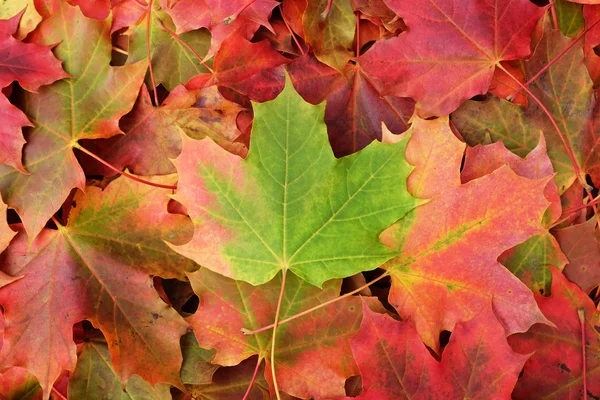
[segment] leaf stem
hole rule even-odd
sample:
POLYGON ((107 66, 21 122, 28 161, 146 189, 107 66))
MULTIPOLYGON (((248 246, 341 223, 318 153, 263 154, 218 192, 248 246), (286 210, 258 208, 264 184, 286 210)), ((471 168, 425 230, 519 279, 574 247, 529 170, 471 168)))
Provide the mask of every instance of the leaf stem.
MULTIPOLYGON (((328 301, 301 312, 290 317, 282 320, 278 322, 277 326, 280 326, 293 320, 308 314, 316 310, 327 306, 343 299, 351 296, 358 293, 364 289, 379 281, 385 277, 390 276, 389 271, 383 272, 383 274, 362 286, 352 291, 328 301)), ((242 332, 246 335, 252 335, 260 333, 268 330, 273 328, 276 324, 272 324, 258 329, 252 330, 242 329, 242 332)))
MULTIPOLYGON (((593 28, 600 23, 600 19, 597 21, 578 35, 569 45, 558 54, 538 72, 524 84, 525 87, 529 86, 533 82, 542 74, 556 62, 578 42, 593 28)), ((510 101, 515 98, 524 88, 519 88, 506 98, 510 101)))
POLYGON ((54 387, 52 387, 51 392, 51 393, 55 395, 62 400, 68 400, 54 387))
POLYGON ((288 269, 284 268, 282 271, 282 279, 280 292, 275 315, 275 320, 273 325, 275 328, 273 329, 271 345, 271 353, 270 357, 272 378, 275 392, 277 400, 281 400, 276 375, 275 361, 276 345, 276 336, 279 317, 282 301, 284 294, 287 273, 288 269))
POLYGON ((254 384, 258 374, 259 368, 262 362, 263 358, 259 356, 256 365, 254 372, 246 392, 242 400, 247 400, 251 392, 251 390, 254 384))
POLYGON ((356 38, 356 57, 359 57, 360 55, 360 16, 359 12, 355 12, 356 20, 356 31, 355 36, 356 34, 355 40, 356 38))
POLYGON ((112 46, 112 50, 118 53, 128 56, 130 54, 127 51, 120 48, 116 46, 112 46))
POLYGON ((157 107, 160 105, 159 103, 155 80, 153 72, 152 63, 151 51, 150 40, 150 35, 152 15, 152 10, 153 0, 148 0, 147 14, 146 29, 146 45, 148 64, 149 71, 155 103, 157 107))
POLYGON ((166 185, 148 181, 128 173, 124 171, 119 170, 118 168, 107 162, 98 156, 94 154, 77 143, 74 147, 101 163, 112 170, 130 179, 140 183, 155 187, 174 190, 177 189, 177 186, 171 185, 166 185))
POLYGON ((324 21, 328 16, 331 10, 333 0, 328 0, 327 4, 325 9, 320 15, 321 20, 324 21))
MULTIPOLYGON (((552 115, 541 101, 522 83, 498 62, 495 66, 500 69, 520 86, 541 108, 546 115, 547 115, 560 138, 562 143, 566 150, 572 164, 576 177, 585 189, 591 199, 593 197, 587 184, 581 175, 581 171, 573 153, 558 125, 552 115)), ((594 212, 596 208, 594 204, 594 212)))
POLYGON ((600 203, 600 196, 599 196, 594 199, 588 203, 580 206, 574 207, 563 212, 564 213, 562 214, 567 216, 559 220, 552 225, 550 229, 551 229, 561 224, 569 219, 571 214, 591 206, 595 206, 596 204, 600 203))
POLYGON ((583 400, 587 400, 587 368, 586 351, 585 328, 585 308, 580 308, 577 310, 580 323, 581 332, 582 352, 582 359, 583 393, 583 400))
POLYGON ((557 15, 556 10, 554 4, 554 0, 550 0, 549 5, 550 3, 550 8, 553 22, 554 26, 554 29, 559 29, 559 27, 557 15))
POLYGON ((174 39, 180 43, 195 56, 202 65, 209 70, 211 74, 214 74, 214 70, 208 65, 207 65, 205 60, 190 46, 184 41, 174 32, 168 28, 166 27, 161 23, 159 23, 159 29, 160 29, 170 34, 174 39))
POLYGON ((279 7, 281 16, 283 21, 291 35, 295 43, 299 49, 302 55, 303 56, 307 55, 306 54, 303 48, 300 44, 295 34, 286 20, 284 15, 283 10, 280 3, 279 7))

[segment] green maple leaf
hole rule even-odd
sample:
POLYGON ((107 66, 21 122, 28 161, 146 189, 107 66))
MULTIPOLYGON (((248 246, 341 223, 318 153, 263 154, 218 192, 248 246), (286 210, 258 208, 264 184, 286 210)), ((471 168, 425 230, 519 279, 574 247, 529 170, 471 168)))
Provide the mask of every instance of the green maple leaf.
POLYGON ((274 101, 254 105, 255 116, 249 154, 245 160, 224 151, 211 140, 184 139, 182 154, 174 161, 180 177, 176 199, 186 206, 195 226, 194 238, 184 246, 174 246, 175 250, 214 271, 229 277, 258 285, 271 280, 279 271, 288 269, 313 285, 320 286, 327 280, 349 276, 360 271, 374 269, 394 255, 394 251, 379 242, 378 234, 419 204, 406 190, 406 180, 412 169, 406 161, 404 154, 408 136, 393 145, 375 142, 356 154, 336 160, 328 143, 326 127, 323 121, 325 104, 314 106, 307 103, 294 91, 288 79, 285 90, 274 101))

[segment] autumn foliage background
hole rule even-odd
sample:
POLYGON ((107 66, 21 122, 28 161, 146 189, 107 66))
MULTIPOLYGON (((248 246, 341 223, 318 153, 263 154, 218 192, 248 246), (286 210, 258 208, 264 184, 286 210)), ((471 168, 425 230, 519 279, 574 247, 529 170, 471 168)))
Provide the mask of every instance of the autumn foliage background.
POLYGON ((419 399, 600 399, 600 247, 597 230, 600 176, 600 115, 596 89, 600 83, 600 0, 447 0, 155 0, 5 0, 0 3, 0 327, 0 398, 5 399, 419 399))

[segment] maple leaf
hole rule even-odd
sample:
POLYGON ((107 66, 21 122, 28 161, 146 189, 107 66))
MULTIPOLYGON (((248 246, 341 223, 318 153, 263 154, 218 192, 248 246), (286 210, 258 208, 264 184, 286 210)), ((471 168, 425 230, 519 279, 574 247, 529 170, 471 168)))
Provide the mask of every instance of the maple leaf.
MULTIPOLYGON (((241 82, 252 79, 265 70, 275 68, 289 61, 271 47, 267 39, 257 43, 253 43, 239 35, 233 35, 223 41, 219 50, 215 56, 214 66, 215 74, 214 78, 217 84, 221 87, 229 87, 236 90, 241 82)), ((283 87, 283 83, 280 90, 276 91, 277 96, 283 87)), ((253 82, 254 86, 259 82, 253 82)))
MULTIPOLYGON (((542 102, 559 126, 580 170, 591 175, 594 182, 600 181, 597 151, 597 103, 594 95, 592 82, 583 62, 583 54, 581 48, 573 46, 530 85, 531 92, 542 102)), ((555 180, 561 194, 576 180, 574 168, 565 146, 550 122, 548 117, 535 102, 530 101, 527 109, 493 97, 483 102, 468 101, 452 115, 452 121, 470 145, 481 143, 487 135, 494 141, 502 140, 508 149, 523 157, 536 147, 541 130, 547 142, 548 153, 557 174, 555 180)), ((550 31, 545 33, 531 59, 525 62, 525 76, 528 80, 567 47, 572 41, 557 31, 550 31)))
POLYGON ((84 343, 79 351, 77 365, 69 380, 68 397, 74 399, 99 399, 146 400, 172 400, 169 385, 159 384, 153 387, 138 376, 134 375, 128 381, 124 391, 118 375, 113 368, 107 344, 102 338, 93 338, 84 343))
POLYGON ((177 34, 204 27, 208 27, 211 31, 217 27, 229 25, 235 22, 239 18, 246 19, 260 25, 262 25, 272 30, 268 21, 268 17, 273 9, 279 4, 273 0, 257 0, 250 2, 246 0, 233 0, 229 1, 215 0, 182 0, 172 3, 165 0, 160 0, 162 8, 170 14, 177 28, 177 34))
MULTIPOLYGON (((62 69, 60 61, 53 56, 50 46, 43 46, 31 43, 24 43, 12 37, 17 31, 23 12, 21 12, 7 20, 0 20, 0 88, 6 87, 13 81, 17 80, 24 89, 36 92, 40 86, 48 84, 68 76, 62 69)), ((20 130, 23 126, 32 126, 26 116, 17 108, 10 103, 4 94, 0 93, 0 116, 2 116, 3 125, 0 129, 0 164, 6 164, 21 172, 26 172, 22 164, 22 148, 25 141, 20 130)))
MULTIPOLYGON (((39 43, 60 43, 55 49, 57 56, 63 60, 66 70, 72 77, 42 88, 36 93, 25 93, 25 112, 36 127, 29 134, 27 144, 24 149, 24 166, 31 175, 25 175, 8 167, 0 166, 0 192, 9 206, 17 211, 31 240, 37 236, 53 213, 58 210, 73 187, 84 190, 85 184, 84 174, 71 149, 79 147, 77 141, 81 139, 106 138, 122 132, 118 127, 118 119, 129 111, 134 102, 146 68, 144 63, 123 67, 110 67, 110 20, 98 21, 85 18, 79 10, 65 3, 59 2, 54 14, 39 25, 32 40, 39 43)), ((52 63, 48 62, 42 66, 51 70, 52 63)), ((42 81, 35 77, 36 85, 42 81)))
MULTIPOLYGON (((63 369, 73 370, 76 361, 75 346, 72 340, 72 325, 83 319, 88 319, 107 336, 114 367, 120 380, 125 383, 131 374, 137 374, 151 383, 164 382, 180 386, 179 373, 181 362, 179 339, 188 326, 177 313, 160 300, 152 285, 151 274, 167 277, 179 277, 186 271, 194 270, 196 266, 170 250, 163 241, 185 242, 191 234, 191 226, 185 216, 166 213, 167 198, 163 190, 149 186, 142 186, 131 180, 121 178, 114 181, 103 191, 96 187, 87 187, 87 195, 77 192, 67 226, 58 226, 58 230, 44 229, 30 246, 22 229, 0 259, 3 271, 7 276, 25 276, 0 289, 0 302, 5 310, 6 326, 0 359, 4 366, 22 366, 39 378, 46 400, 53 383, 63 369)), ((167 176, 157 181, 172 183, 175 177, 167 176)))
POLYGON ((382 135, 381 122, 385 123, 392 132, 398 134, 408 129, 408 121, 414 110, 414 102, 409 99, 392 96, 386 96, 382 97, 371 81, 369 77, 365 75, 359 65, 348 65, 343 74, 321 63, 312 56, 308 55, 293 61, 288 67, 292 81, 297 91, 307 101, 313 104, 318 104, 326 100, 325 121, 327 125, 330 142, 336 156, 340 157, 357 152, 366 146, 374 140, 381 140, 382 135))
MULTIPOLYGON (((472 180, 486 175, 507 164, 519 175, 531 179, 551 178, 554 174, 553 167, 547 155, 544 137, 540 134, 539 144, 524 159, 510 152, 501 141, 485 146, 479 145, 467 148, 463 170, 461 172, 461 182, 466 183, 472 180)), ((547 266, 553 266, 562 269, 568 261, 558 243, 550 233, 546 231, 527 240, 502 254, 498 260, 535 292, 550 293, 551 275, 547 266)), ((562 208, 556 185, 552 179, 547 184, 544 190, 545 197, 551 203, 544 216, 544 225, 549 227, 561 216, 562 208)))
POLYGON ((417 113, 423 118, 448 114, 469 98, 487 92, 496 66, 500 61, 518 59, 529 55, 530 36, 535 24, 544 11, 527 0, 480 0, 475 2, 468 0, 439 0, 417 1, 389 0, 385 3, 404 20, 409 29, 397 37, 377 43, 357 60, 368 74, 379 81, 379 87, 384 95, 392 95, 414 98, 417 102, 417 113))
POLYGON ((600 244, 596 231, 597 217, 594 217, 584 223, 571 226, 561 229, 554 230, 553 233, 565 254, 568 259, 568 264, 564 271, 565 276, 572 282, 577 284, 584 292, 589 293, 596 287, 600 285, 600 244))
POLYGON ((320 286, 327 280, 374 268, 394 255, 393 250, 378 242, 376 235, 420 203, 408 194, 404 183, 411 169, 404 159, 405 139, 393 146, 375 142, 355 155, 336 160, 328 144, 323 116, 324 106, 313 106, 305 102, 294 90, 288 79, 285 90, 273 101, 254 105, 254 120, 249 153, 245 160, 225 152, 211 140, 195 141, 184 137, 182 153, 174 162, 180 176, 177 193, 172 197, 187 207, 195 226, 194 238, 185 245, 172 247, 179 253, 220 274, 257 285, 270 281, 280 270, 290 270, 313 285, 320 286))
MULTIPOLYGON (((151 58, 156 85, 163 84, 167 90, 171 91, 177 86, 185 83, 194 76, 208 71, 190 50, 185 47, 181 40, 195 51, 197 55, 204 56, 210 47, 210 35, 207 30, 197 30, 184 33, 179 36, 181 41, 174 39, 163 27, 171 30, 175 29, 172 21, 168 14, 159 7, 158 1, 154 0, 151 16, 149 40, 151 51, 151 58)), ((147 43, 146 39, 147 29, 147 11, 145 15, 134 24, 129 27, 125 34, 129 36, 129 54, 126 64, 134 64, 147 58, 147 43)))
MULTIPOLYGON (((303 317, 296 322, 278 327, 278 336, 276 348, 277 381, 282 391, 301 398, 329 398, 345 395, 344 384, 347 378, 358 373, 351 354, 348 339, 356 333, 360 319, 360 306, 358 298, 352 297, 328 306, 303 317)), ((189 275, 192 287, 200 299, 198 311, 186 321, 192 326, 200 347, 217 349, 213 363, 226 366, 237 365, 243 360, 255 354, 266 361, 265 379, 272 384, 270 365, 271 332, 265 332, 255 335, 242 335, 242 328, 256 329, 273 322, 281 284, 280 277, 258 287, 224 277, 203 268, 189 275)), ((288 276, 286 283, 280 316, 284 318, 337 297, 340 290, 341 280, 328 281, 321 290, 293 276, 288 276)))
POLYGON ((228 99, 249 106, 248 98, 255 101, 262 102, 273 100, 281 91, 285 83, 285 78, 282 65, 289 61, 273 48, 268 40, 263 40, 257 43, 252 43, 242 34, 233 34, 222 39, 219 43, 219 48, 215 55, 214 66, 214 75, 203 74, 195 76, 186 83, 187 89, 196 89, 206 87, 213 84, 217 84, 221 93, 228 99))
MULTIPOLYGON (((191 137, 198 139, 208 136, 224 148, 235 154, 247 155, 247 148, 241 143, 234 142, 241 133, 236 129, 236 119, 242 108, 238 105, 223 98, 215 86, 195 91, 188 91, 182 86, 175 88, 163 102, 160 107, 154 107, 147 89, 143 85, 133 111, 121 119, 120 126, 126 134, 106 139, 87 141, 82 145, 121 171, 125 167, 139 175, 162 175, 176 172, 171 160, 180 154, 182 145, 181 134, 186 134, 191 137)), ((110 177, 116 173, 91 159, 86 166, 86 172, 110 177)))
POLYGON ((410 321, 398 322, 385 315, 374 313, 363 303, 363 318, 359 332, 350 342, 363 379, 363 392, 359 399, 417 399, 442 398, 446 399, 471 398, 509 398, 523 364, 528 357, 513 352, 506 340, 502 326, 494 314, 489 304, 473 319, 457 325, 442 355, 441 362, 435 360, 420 340, 415 328, 410 321))
POLYGON ((528 332, 509 337, 509 342, 515 351, 522 353, 534 353, 525 365, 523 377, 519 380, 513 393, 514 399, 530 399, 533 392, 541 398, 581 398, 583 394, 583 370, 581 325, 585 331, 585 350, 587 365, 587 398, 597 397, 600 393, 600 361, 597 356, 600 352, 600 314, 589 297, 574 284, 570 283, 558 270, 552 268, 552 297, 535 296, 542 312, 556 325, 556 329, 545 325, 534 325, 528 332), (581 310, 584 321, 582 325, 578 314, 581 310))
POLYGON ((328 9, 328 0, 312 0, 307 2, 307 6, 304 12, 302 21, 306 42, 312 46, 315 56, 322 62, 339 71, 343 71, 347 63, 354 55, 352 47, 356 25, 356 19, 351 5, 349 0, 339 0, 331 3, 330 9, 328 9))
POLYGON ((36 92, 41 86, 50 84, 58 80, 68 77, 68 74, 63 71, 60 61, 54 57, 51 50, 52 46, 33 43, 25 43, 18 40, 13 37, 17 30, 21 16, 21 12, 8 20, 0 20, 0 88, 4 88, 13 81, 18 81, 21 86, 25 89, 32 92, 36 92))
POLYGON ((418 197, 433 199, 414 210, 386 232, 385 241, 399 249, 399 255, 384 265, 393 279, 388 301, 398 310, 401 317, 412 317, 423 341, 435 351, 439 351, 439 335, 442 330, 453 330, 456 323, 472 319, 487 303, 492 302, 495 311, 508 333, 523 332, 536 322, 547 322, 535 304, 531 291, 496 260, 506 250, 543 231, 541 223, 542 216, 549 204, 542 193, 549 179, 531 180, 518 176, 507 166, 460 186, 460 168, 464 146, 449 129, 447 117, 427 122, 416 117, 411 128, 412 134, 407 150, 407 160, 417 167, 408 182, 409 192, 418 197))

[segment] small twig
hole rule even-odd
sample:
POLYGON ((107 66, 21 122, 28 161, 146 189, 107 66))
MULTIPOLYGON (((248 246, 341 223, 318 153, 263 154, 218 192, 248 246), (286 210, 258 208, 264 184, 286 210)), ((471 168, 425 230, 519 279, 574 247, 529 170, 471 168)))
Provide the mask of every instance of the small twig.
POLYGON ((355 37, 356 42, 356 57, 360 57, 360 48, 361 50, 360 43, 360 14, 357 10, 357 12, 355 12, 356 20, 356 34, 355 32, 356 38, 355 37))
POLYGON ((78 149, 114 171, 130 179, 140 183, 155 187, 174 190, 177 189, 177 186, 160 184, 149 181, 143 179, 120 170, 114 166, 93 153, 78 144, 77 143, 74 147, 78 149))
POLYGON ((242 400, 247 400, 251 392, 251 390, 254 384, 257 377, 260 366, 262 362, 263 358, 259 357, 258 358, 255 369, 253 375, 246 392, 242 400))
POLYGON ((51 392, 53 394, 60 398, 62 400, 67 400, 67 398, 62 395, 55 387, 52 387, 51 392))
POLYGON ((587 370, 586 349, 585 326, 585 308, 580 308, 577 310, 580 323, 581 332, 582 350, 582 365, 583 387, 583 400, 587 400, 587 370))
POLYGON ((561 219, 554 223, 551 227, 551 229, 557 226, 570 219, 571 214, 591 206, 595 206, 596 204, 600 203, 600 196, 599 196, 594 199, 588 203, 580 206, 574 207, 570 209, 564 211, 563 214, 567 216, 561 219))
POLYGON ((549 5, 550 3, 550 8, 553 22, 554 26, 554 29, 559 29, 559 27, 557 15, 556 10, 554 4, 554 0, 550 0, 549 5))
POLYGON ((320 14, 320 17, 322 21, 325 21, 327 18, 331 10, 333 0, 328 0, 325 10, 320 14))
POLYGON ((277 400, 281 400, 279 389, 276 376, 275 357, 276 351, 276 339, 277 329, 282 301, 284 295, 286 279, 287 272, 287 268, 282 269, 282 277, 280 293, 276 309, 274 325, 275 327, 272 334, 271 349, 270 362, 271 360, 271 370, 274 390, 277 400))
POLYGON ((116 52, 121 54, 126 55, 128 56, 129 54, 128 52, 118 47, 114 46, 112 46, 112 50, 116 52))

